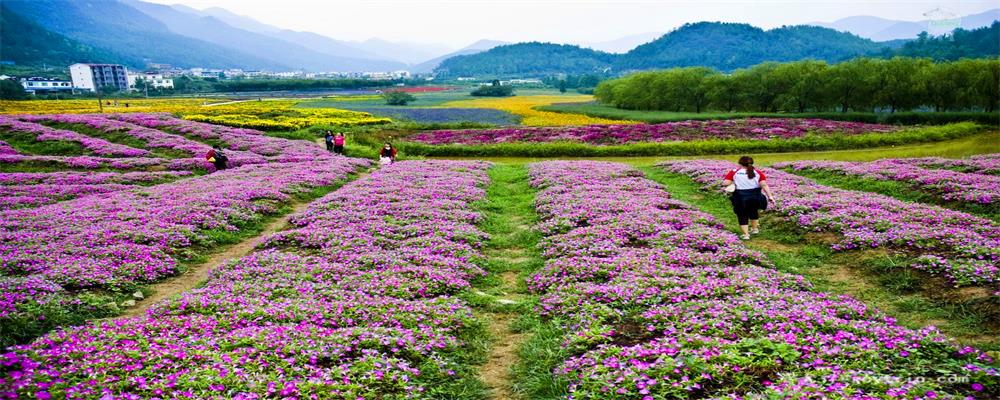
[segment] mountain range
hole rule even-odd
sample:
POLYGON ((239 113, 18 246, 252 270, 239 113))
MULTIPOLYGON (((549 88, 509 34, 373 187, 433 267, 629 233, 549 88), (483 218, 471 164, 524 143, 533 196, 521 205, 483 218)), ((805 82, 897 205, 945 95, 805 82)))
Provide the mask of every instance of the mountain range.
MULTIPOLYGON (((881 42, 899 39, 912 39, 920 33, 929 30, 933 34, 940 34, 946 32, 934 32, 932 20, 912 21, 904 21, 887 19, 871 16, 853 16, 830 22, 812 22, 807 25, 821 26, 841 31, 850 32, 862 37, 881 42)), ((953 24, 943 24, 948 32, 955 27, 970 30, 990 25, 994 21, 1000 19, 1000 9, 993 9, 981 13, 964 16, 953 20, 953 24)))
MULTIPOLYGON (((666 34, 653 32, 631 35, 608 41, 581 43, 583 47, 563 44, 527 43, 512 44, 493 40, 480 40, 457 50, 438 44, 392 42, 376 38, 363 41, 340 40, 315 33, 279 28, 221 8, 197 9, 181 5, 152 4, 137 0, 3 0, 0 5, 0 59, 23 65, 67 65, 74 62, 113 62, 141 68, 150 63, 165 63, 184 68, 192 67, 351 72, 401 70, 423 73, 436 70, 451 74, 459 73, 461 63, 475 71, 477 64, 496 62, 496 71, 525 71, 525 61, 534 60, 536 71, 556 70, 568 64, 572 70, 628 70, 703 63, 723 70, 741 67, 756 60, 814 58, 835 61, 852 55, 865 54, 887 47, 898 47, 915 36, 928 22, 895 21, 873 17, 853 17, 816 25, 828 27, 790 26, 766 31, 746 24, 716 23, 688 24, 666 34), (563 61, 540 59, 557 54, 563 61), (906 39, 878 43, 881 39, 906 39)), ((968 28, 986 25, 1000 17, 999 9, 961 18, 960 26, 968 28)))
POLYGON ((788 26, 765 30, 747 24, 712 22, 687 24, 657 39, 622 54, 609 53, 572 45, 534 42, 500 46, 475 54, 452 57, 443 61, 435 71, 440 77, 461 77, 466 76, 500 78, 513 77, 545 77, 557 74, 586 75, 615 75, 631 71, 680 67, 707 67, 722 71, 731 71, 771 61, 782 62, 810 59, 834 63, 862 56, 883 58, 896 56, 923 57, 941 61, 983 57, 1000 57, 1000 20, 991 25, 971 30, 957 29, 949 35, 933 36, 922 34, 913 39, 877 42, 848 33, 817 26, 788 26))

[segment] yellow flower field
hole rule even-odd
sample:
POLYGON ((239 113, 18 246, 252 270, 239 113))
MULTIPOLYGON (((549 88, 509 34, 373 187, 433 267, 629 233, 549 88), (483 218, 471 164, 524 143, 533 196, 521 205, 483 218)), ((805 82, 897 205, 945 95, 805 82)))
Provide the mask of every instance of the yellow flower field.
MULTIPOLYGON (((292 107, 303 101, 294 99, 285 100, 245 101, 230 102, 217 99, 210 100, 202 99, 182 98, 180 99, 139 99, 117 100, 117 106, 104 104, 103 109, 104 113, 163 112, 171 113, 186 119, 238 127, 268 130, 295 130, 314 125, 327 125, 348 126, 390 123, 391 119, 376 117, 368 113, 328 108, 305 109, 292 107)), ((13 114, 89 113, 96 113, 100 111, 96 98, 87 100, 52 100, 0 101, 0 113, 13 114)))
POLYGON ((569 114, 535 110, 534 107, 549 105, 554 103, 577 102, 584 102, 593 100, 593 96, 587 95, 530 95, 499 98, 487 98, 447 102, 437 107, 444 108, 490 108, 509 112, 522 117, 522 124, 530 126, 555 126, 605 124, 633 124, 638 122, 633 121, 617 120, 590 117, 582 114, 569 114))

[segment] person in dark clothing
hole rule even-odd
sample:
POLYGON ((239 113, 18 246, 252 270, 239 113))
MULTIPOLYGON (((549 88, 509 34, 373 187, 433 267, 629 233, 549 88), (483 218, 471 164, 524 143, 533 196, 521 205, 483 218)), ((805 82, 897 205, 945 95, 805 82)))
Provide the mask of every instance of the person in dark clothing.
POLYGON ((228 158, 219 145, 215 145, 206 155, 206 160, 212 163, 217 171, 224 170, 228 168, 228 158))
POLYGON ((345 136, 342 132, 338 132, 333 139, 333 147, 334 153, 339 154, 344 154, 344 148, 346 140, 345 136))
POLYGON ((391 143, 386 143, 380 151, 380 164, 385 165, 391 164, 395 161, 397 154, 397 150, 393 147, 391 143))
POLYGON ((327 130, 325 133, 324 138, 326 146, 326 149, 331 152, 335 151, 334 150, 334 137, 331 131, 327 130))
POLYGON ((730 200, 739 223, 742 234, 741 239, 749 240, 751 234, 759 234, 759 210, 765 210, 769 200, 774 203, 775 199, 771 192, 764 174, 760 171, 755 170, 752 157, 744 156, 739 159, 740 168, 729 170, 723 178, 723 184, 727 192, 731 192, 730 200))

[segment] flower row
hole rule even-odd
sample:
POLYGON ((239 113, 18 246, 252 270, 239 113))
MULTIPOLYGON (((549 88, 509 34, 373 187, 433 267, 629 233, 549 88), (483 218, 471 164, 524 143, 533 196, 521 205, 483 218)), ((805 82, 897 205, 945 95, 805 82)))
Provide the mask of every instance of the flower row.
POLYGON ((176 273, 178 262, 190 256, 189 247, 196 245, 212 245, 211 236, 205 234, 206 230, 236 231, 238 224, 253 221, 277 209, 278 203, 288 200, 290 195, 337 182, 368 161, 343 158, 338 162, 275 164, 245 167, 176 182, 98 196, 89 196, 37 208, 0 211, 0 275, 6 279, 17 276, 36 275, 67 288, 120 286, 155 280, 176 273))
POLYGON ((7 143, 1 140, 0 141, 0 156, 5 155, 15 155, 19 153, 11 146, 7 143))
POLYGON ((547 263, 529 282, 529 288, 541 294, 540 312, 565 333, 563 342, 572 356, 553 372, 568 378, 570 399, 759 398, 959 398, 966 395, 985 398, 996 395, 1000 375, 987 354, 973 348, 961 348, 932 328, 915 331, 896 325, 893 319, 852 298, 813 292, 803 278, 768 269, 762 255, 749 250, 709 216, 670 199, 663 188, 642 177, 640 172, 621 164, 593 162, 547 162, 531 165, 532 186, 540 189, 536 202, 545 239, 541 243, 547 263), (939 377, 960 376, 968 382, 950 383, 939 377))
POLYGON ((20 120, 12 116, 0 115, 0 128, 9 133, 30 135, 36 141, 59 141, 74 142, 79 144, 96 155, 119 157, 140 157, 149 155, 148 151, 110 142, 106 140, 89 136, 72 131, 56 129, 40 124, 20 120))
POLYGON ((408 137, 408 139, 428 144, 464 144, 471 145, 496 143, 572 141, 601 145, 609 145, 642 142, 657 142, 720 139, 750 139, 759 140, 795 138, 811 134, 829 135, 836 134, 857 134, 873 132, 890 132, 897 128, 884 125, 813 119, 748 118, 729 120, 683 121, 656 124, 614 125, 595 125, 572 127, 556 127, 510 128, 482 130, 445 130, 424 132, 408 137))
MULTIPOLYGON (((956 285, 982 285, 998 293, 1000 281, 1000 225, 983 218, 930 205, 900 201, 880 194, 838 189, 818 184, 806 178, 781 171, 764 168, 771 188, 780 201, 774 209, 794 223, 808 230, 834 232, 841 234, 842 240, 832 246, 836 250, 844 250, 888 247, 914 255, 917 260, 913 266, 931 273, 942 275, 956 285)), ((661 164, 667 170, 687 175, 708 186, 718 186, 723 173, 733 167, 730 163, 715 160, 672 161, 661 164)))
POLYGON ((806 160, 791 162, 776 163, 772 167, 791 171, 808 170, 826 171, 851 176, 862 177, 877 180, 901 182, 912 186, 916 190, 933 194, 945 201, 964 202, 990 205, 1000 201, 1000 177, 986 174, 958 172, 946 169, 926 169, 912 164, 906 159, 884 159, 871 162, 851 162, 806 160))
POLYGON ((17 346, 0 359, 0 366, 11 373, 0 379, 0 391, 9 397, 138 398, 410 398, 426 396, 454 383, 463 366, 457 362, 464 345, 462 335, 477 323, 469 307, 451 295, 468 286, 468 280, 485 272, 469 262, 486 236, 473 227, 479 216, 471 210, 472 202, 485 197, 486 163, 432 161, 396 163, 326 196, 292 219, 293 229, 269 237, 263 250, 213 269, 205 285, 154 306, 145 316, 119 319, 56 332, 29 345, 17 346))
POLYGON ((160 172, 100 173, 70 172, 35 173, 0 173, 0 210, 39 206, 85 195, 106 193, 137 188, 136 184, 147 185, 165 182, 192 175, 187 171, 162 171, 160 172))
POLYGON ((962 159, 955 159, 936 157, 898 159, 897 162, 908 165, 913 165, 931 168, 941 168, 970 173, 977 173, 995 175, 1000 175, 1000 154, 990 154, 978 155, 962 159))

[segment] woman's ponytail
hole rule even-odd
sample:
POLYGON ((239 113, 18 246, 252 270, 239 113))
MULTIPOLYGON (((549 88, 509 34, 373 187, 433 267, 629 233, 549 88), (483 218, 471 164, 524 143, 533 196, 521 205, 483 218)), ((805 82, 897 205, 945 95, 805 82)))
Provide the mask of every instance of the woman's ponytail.
POLYGON ((752 180, 756 175, 753 165, 754 162, 752 157, 747 156, 743 156, 738 161, 739 165, 745 167, 747 171, 747 177, 752 180))

